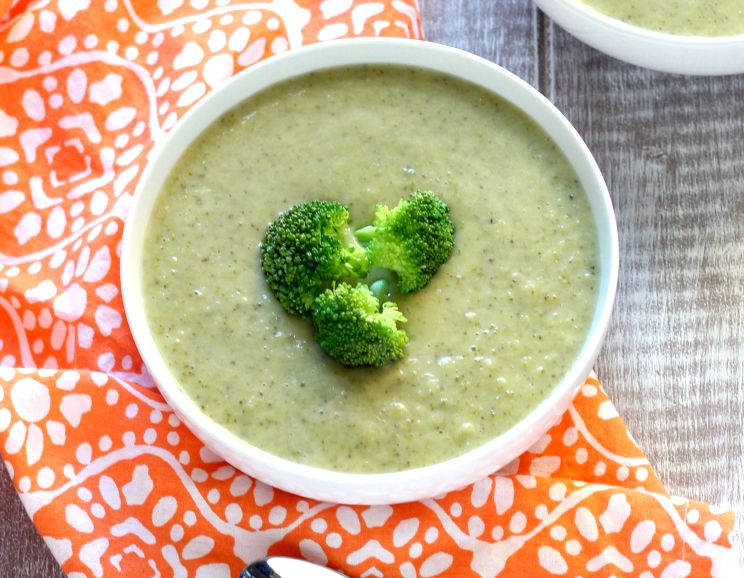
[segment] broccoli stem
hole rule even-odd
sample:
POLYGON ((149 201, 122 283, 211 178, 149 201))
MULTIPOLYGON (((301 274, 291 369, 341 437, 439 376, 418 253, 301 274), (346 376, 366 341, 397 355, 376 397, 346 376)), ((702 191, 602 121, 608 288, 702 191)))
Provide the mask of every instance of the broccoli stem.
POLYGON ((365 243, 371 241, 374 237, 377 231, 375 226, 369 225, 355 231, 355 235, 360 242, 365 243))
POLYGON ((369 285, 370 290, 373 294, 381 303, 389 300, 391 295, 390 292, 390 282, 386 279, 378 279, 369 285))

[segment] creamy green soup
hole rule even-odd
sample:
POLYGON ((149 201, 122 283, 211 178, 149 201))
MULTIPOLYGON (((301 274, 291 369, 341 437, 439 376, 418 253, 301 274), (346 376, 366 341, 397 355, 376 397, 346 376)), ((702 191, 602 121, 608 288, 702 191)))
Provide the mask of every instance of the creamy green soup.
POLYGON ((147 316, 160 351, 179 382, 206 414, 258 447, 299 462, 343 471, 380 472, 426 465, 450 458, 505 431, 546 397, 569 368, 587 333, 597 298, 597 236, 587 199, 571 167, 553 142, 523 113, 482 89, 439 74, 395 67, 354 67, 303 76, 270 89, 238 105, 197 138, 177 164, 161 193, 149 227, 144 267, 147 316), (348 204, 356 228, 371 222, 376 202, 392 205, 411 191, 430 188, 449 204, 456 227, 456 251, 424 290, 395 299, 409 320, 405 328, 410 338, 405 358, 384 368, 344 368, 326 356, 314 340, 310 322, 286 314, 266 285, 259 264, 259 246, 267 224, 292 204, 313 199, 334 199, 348 204))
POLYGON ((680 35, 701 36, 723 36, 744 34, 744 2, 740 0, 581 0, 587 5, 606 15, 646 29, 680 35))

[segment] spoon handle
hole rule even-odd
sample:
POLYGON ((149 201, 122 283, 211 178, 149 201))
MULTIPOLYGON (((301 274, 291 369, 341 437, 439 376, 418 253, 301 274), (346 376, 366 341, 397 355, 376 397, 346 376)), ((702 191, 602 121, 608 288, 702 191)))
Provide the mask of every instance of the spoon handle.
POLYGON ((343 576, 327 568, 302 560, 293 558, 277 556, 261 559, 253 562, 243 569, 238 578, 338 578, 343 576))
POLYGON ((283 578, 271 568, 266 560, 259 560, 244 568, 239 577, 240 578, 283 578))

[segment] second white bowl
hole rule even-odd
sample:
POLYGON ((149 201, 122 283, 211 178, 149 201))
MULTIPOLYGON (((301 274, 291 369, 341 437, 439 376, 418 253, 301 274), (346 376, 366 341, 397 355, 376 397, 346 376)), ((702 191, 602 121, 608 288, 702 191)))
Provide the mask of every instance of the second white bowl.
POLYGON ((673 73, 695 75, 724 75, 744 72, 744 34, 732 36, 711 37, 678 35, 658 32, 635 26, 600 13, 577 0, 535 0, 536 4, 559 25, 580 40, 592 47, 618 59, 651 69, 673 73))

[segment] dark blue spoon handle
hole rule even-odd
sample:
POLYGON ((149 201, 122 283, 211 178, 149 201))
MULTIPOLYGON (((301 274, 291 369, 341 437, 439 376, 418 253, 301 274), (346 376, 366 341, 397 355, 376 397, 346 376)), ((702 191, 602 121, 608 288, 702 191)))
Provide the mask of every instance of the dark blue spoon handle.
POLYGON ((282 577, 271 568, 266 560, 259 560, 252 563, 245 568, 241 573, 239 578, 289 578, 287 577, 282 577))
POLYGON ((340 578, 342 575, 327 568, 299 559, 279 556, 277 557, 269 557, 251 562, 241 573, 238 578, 340 578))

